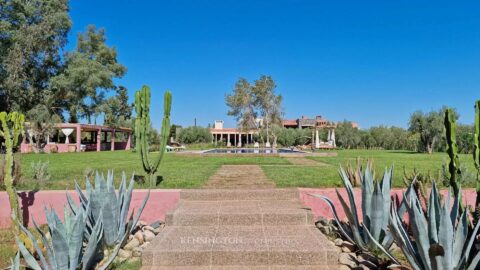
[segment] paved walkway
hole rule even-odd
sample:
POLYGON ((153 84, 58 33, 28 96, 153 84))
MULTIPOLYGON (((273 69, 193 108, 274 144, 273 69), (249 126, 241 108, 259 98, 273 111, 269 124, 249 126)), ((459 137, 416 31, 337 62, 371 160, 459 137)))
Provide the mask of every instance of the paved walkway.
POLYGON ((299 193, 297 189, 273 189, 263 188, 245 189, 214 189, 182 190, 180 196, 180 201, 176 208, 166 216, 166 226, 149 247, 144 251, 142 259, 142 270, 179 269, 326 269, 337 269, 338 253, 334 246, 315 228, 311 211, 303 206, 299 201, 299 193))
POLYGON ((286 157, 285 159, 291 163, 291 164, 299 166, 329 166, 329 165, 315 160, 304 158, 306 157, 286 157))
POLYGON ((256 165, 223 165, 207 182, 204 186, 204 188, 235 188, 233 189, 242 188, 271 188, 275 187, 275 184, 267 178, 260 166, 256 165))

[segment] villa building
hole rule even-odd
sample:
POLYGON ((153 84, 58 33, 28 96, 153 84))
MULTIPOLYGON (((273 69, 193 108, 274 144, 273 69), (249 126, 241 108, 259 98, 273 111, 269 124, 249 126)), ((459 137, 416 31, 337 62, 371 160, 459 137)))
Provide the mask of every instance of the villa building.
MULTIPOLYGON (((286 119, 282 121, 283 127, 295 129, 312 129, 312 140, 313 142, 312 147, 319 149, 332 149, 336 147, 335 131, 337 124, 326 119, 321 116, 317 116, 314 118, 310 118, 303 116, 301 118, 290 120, 286 119), (319 129, 324 129, 328 130, 327 142, 321 141, 319 137, 319 129)), ((255 143, 254 136, 258 134, 258 130, 243 131, 238 128, 225 128, 223 120, 216 120, 210 131, 212 135, 212 143, 217 144, 221 142, 228 147, 241 147, 247 144, 255 143)), ((358 124, 352 122, 353 128, 358 128, 358 124)), ((261 119, 259 119, 257 123, 261 124, 261 119)))
MULTIPOLYGON (((131 149, 132 129, 126 128, 115 128, 106 126, 74 123, 61 123, 55 125, 55 131, 52 135, 48 137, 45 143, 44 151, 50 153, 59 152, 57 153, 72 152, 97 151, 104 151, 127 150, 131 149)), ((23 138, 20 147, 21 153, 26 153, 33 152, 33 147, 32 142, 34 139, 31 135, 27 127, 25 136, 23 138)))
POLYGON ((212 135, 212 143, 217 144, 222 141, 228 147, 241 147, 246 144, 254 143, 254 135, 258 134, 258 130, 244 131, 237 128, 224 128, 224 121, 220 120, 216 120, 213 128, 209 128, 212 135))

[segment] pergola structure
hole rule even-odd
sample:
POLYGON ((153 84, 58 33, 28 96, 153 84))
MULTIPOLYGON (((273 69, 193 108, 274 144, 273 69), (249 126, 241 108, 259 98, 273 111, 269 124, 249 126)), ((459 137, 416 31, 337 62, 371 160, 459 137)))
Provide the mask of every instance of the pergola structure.
MULTIPOLYGON (((44 149, 45 152, 57 152, 61 153, 68 152, 99 151, 129 150, 131 147, 131 143, 132 129, 128 128, 115 128, 106 126, 74 123, 61 123, 55 125, 56 131, 48 137, 44 149)), ((23 138, 20 149, 22 153, 26 153, 33 152, 32 144, 34 139, 31 135, 27 126, 25 135, 23 138)))
POLYGON ((223 128, 221 129, 210 129, 212 136, 212 141, 216 146, 220 142, 224 142, 227 147, 241 147, 245 145, 245 144, 249 144, 254 143, 254 135, 259 132, 253 131, 244 132, 236 128, 223 128))

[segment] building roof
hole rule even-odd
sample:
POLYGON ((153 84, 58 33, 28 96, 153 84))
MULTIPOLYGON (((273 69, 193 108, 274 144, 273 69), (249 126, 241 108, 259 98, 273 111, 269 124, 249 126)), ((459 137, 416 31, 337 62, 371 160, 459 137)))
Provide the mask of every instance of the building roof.
POLYGON ((283 125, 286 126, 296 126, 298 125, 297 120, 283 120, 283 125))

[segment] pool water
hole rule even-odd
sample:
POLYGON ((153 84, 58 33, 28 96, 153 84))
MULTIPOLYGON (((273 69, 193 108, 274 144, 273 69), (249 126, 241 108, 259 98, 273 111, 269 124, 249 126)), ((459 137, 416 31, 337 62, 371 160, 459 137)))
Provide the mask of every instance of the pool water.
POLYGON ((241 148, 237 149, 216 149, 208 150, 202 153, 211 154, 268 154, 289 153, 304 153, 304 152, 296 150, 286 149, 285 148, 281 149, 276 149, 262 148, 258 149, 248 148, 241 148))

